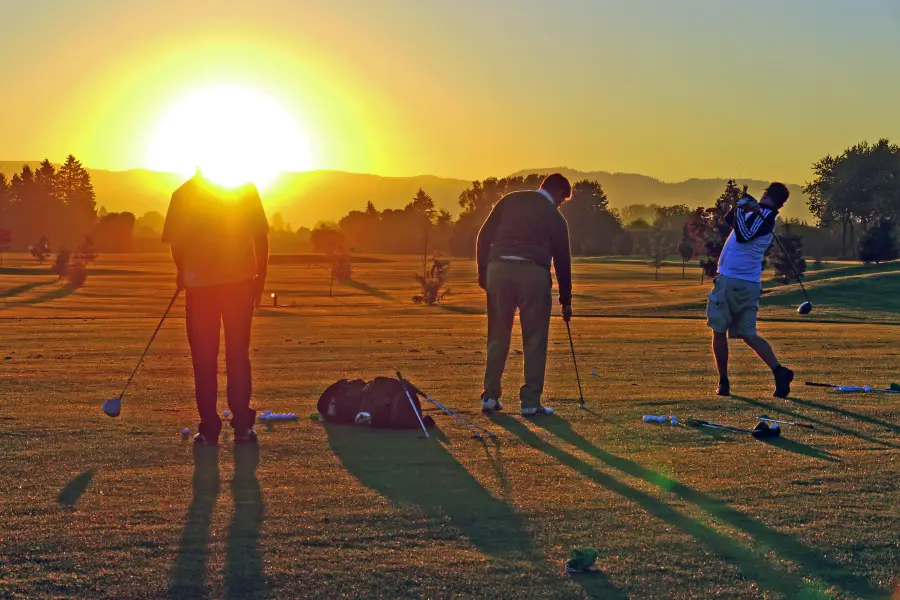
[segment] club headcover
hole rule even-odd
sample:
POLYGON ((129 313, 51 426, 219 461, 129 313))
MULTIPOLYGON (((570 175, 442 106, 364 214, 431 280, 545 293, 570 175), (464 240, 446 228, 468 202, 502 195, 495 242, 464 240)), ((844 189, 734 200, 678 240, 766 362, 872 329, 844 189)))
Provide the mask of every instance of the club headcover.
POLYGON ((752 437, 759 439, 767 439, 779 437, 781 433, 779 425, 775 424, 770 425, 764 422, 760 422, 754 429, 752 432, 752 437))

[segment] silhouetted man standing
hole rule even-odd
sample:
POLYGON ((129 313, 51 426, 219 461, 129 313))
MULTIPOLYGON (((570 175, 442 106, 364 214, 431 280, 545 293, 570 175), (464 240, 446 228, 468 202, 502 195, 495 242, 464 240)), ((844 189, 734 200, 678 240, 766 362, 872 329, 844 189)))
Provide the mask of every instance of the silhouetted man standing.
POLYGON ((234 189, 221 188, 198 173, 173 193, 166 219, 162 240, 170 245, 178 272, 176 285, 186 290, 186 325, 194 369, 196 401, 200 419, 199 432, 194 439, 197 444, 217 444, 222 424, 217 408, 217 381, 220 329, 224 325, 226 353, 227 392, 235 443, 254 443, 258 437, 253 429, 257 413, 249 407, 252 387, 249 352, 251 325, 254 308, 259 306, 267 272, 268 254, 268 224, 258 192, 251 183, 234 189))
POLYGON ((497 203, 478 234, 477 247, 477 262, 479 286, 487 292, 488 329, 487 354, 482 401, 482 412, 502 411, 501 394, 501 380, 508 354, 515 312, 519 311, 523 338, 525 385, 520 389, 521 415, 552 414, 553 410, 540 404, 544 383, 552 302, 551 259, 556 273, 563 318, 567 323, 571 316, 571 259, 568 226, 558 207, 571 197, 572 189, 568 180, 559 173, 546 177, 538 191, 521 191, 508 194, 497 203))

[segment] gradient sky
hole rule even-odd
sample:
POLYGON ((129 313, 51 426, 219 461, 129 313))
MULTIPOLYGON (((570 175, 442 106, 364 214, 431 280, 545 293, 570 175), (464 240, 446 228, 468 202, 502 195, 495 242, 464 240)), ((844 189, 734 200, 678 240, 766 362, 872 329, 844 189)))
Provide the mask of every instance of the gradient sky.
POLYGON ((900 2, 889 0, 326 0, 230 1, 0 0, 0 57, 4 78, 0 102, 0 160, 61 159, 71 151, 90 167, 120 169, 147 166, 147 144, 165 111, 183 96, 216 84, 238 84, 267 94, 294 115, 308 135, 315 167, 393 175, 433 174, 471 179, 528 168, 564 166, 580 169, 645 173, 671 182, 692 177, 740 176, 802 183, 809 178, 811 162, 858 141, 887 137, 900 142, 900 2))

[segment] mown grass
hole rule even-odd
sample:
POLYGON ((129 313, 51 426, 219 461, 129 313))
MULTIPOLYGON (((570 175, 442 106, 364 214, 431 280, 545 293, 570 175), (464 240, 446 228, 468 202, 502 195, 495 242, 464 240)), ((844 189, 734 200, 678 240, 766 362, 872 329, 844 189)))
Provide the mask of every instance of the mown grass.
MULTIPOLYGON (((180 299, 114 421, 101 414, 99 403, 118 393, 173 291, 170 266, 154 257, 109 258, 83 289, 49 298, 47 293, 64 288, 50 275, 4 276, 0 281, 0 597, 157 598, 161 597, 302 598, 889 598, 900 582, 900 405, 891 395, 837 395, 797 385, 790 400, 772 399, 769 375, 747 349, 735 347, 732 360, 733 398, 717 398, 701 302, 708 288, 671 267, 657 283, 650 268, 636 263, 576 265, 576 315, 572 326, 589 411, 580 411, 565 327, 553 321, 546 397, 559 416, 525 421, 514 414, 523 360, 514 341, 505 385, 509 414, 486 420, 477 411, 486 325, 470 262, 453 261, 450 302, 445 309, 413 306, 415 258, 357 265, 353 285, 338 285, 330 298, 326 271, 304 265, 274 265, 270 285, 286 308, 261 308, 254 327, 255 407, 309 415, 324 387, 340 377, 390 375, 398 368, 419 387, 497 432, 498 441, 481 443, 434 410, 439 427, 427 441, 416 432, 363 431, 304 420, 261 428, 259 453, 223 444, 217 452, 196 453, 180 434, 183 427, 196 428, 189 355, 180 299), (643 414, 675 414, 752 428, 759 414, 813 423, 814 431, 785 426, 782 440, 766 444, 745 436, 643 424, 643 414), (569 578, 560 571, 570 548, 593 545, 601 551, 597 575, 569 578)), ((797 370, 798 379, 886 385, 898 379, 895 326, 866 324, 866 314, 892 314, 892 298, 883 291, 866 300, 870 290, 854 282, 890 286, 892 273, 865 278, 835 272, 838 278, 813 283, 815 311, 810 318, 760 324, 786 363, 797 370), (827 307, 843 318, 857 309, 861 323, 817 322, 827 307)), ((766 294, 764 314, 778 318, 794 305, 789 287, 766 294)))

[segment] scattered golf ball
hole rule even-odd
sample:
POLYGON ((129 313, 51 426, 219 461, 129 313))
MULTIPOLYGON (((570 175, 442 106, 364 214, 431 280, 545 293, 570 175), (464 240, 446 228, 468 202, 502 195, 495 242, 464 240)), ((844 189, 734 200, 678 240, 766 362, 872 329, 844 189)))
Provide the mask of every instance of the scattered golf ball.
POLYGON ((188 428, 184 428, 182 432, 183 435, 189 435, 190 433, 190 429, 188 428))
POLYGON ((223 412, 223 416, 224 418, 228 418, 230 414, 228 410, 224 410, 223 412))

